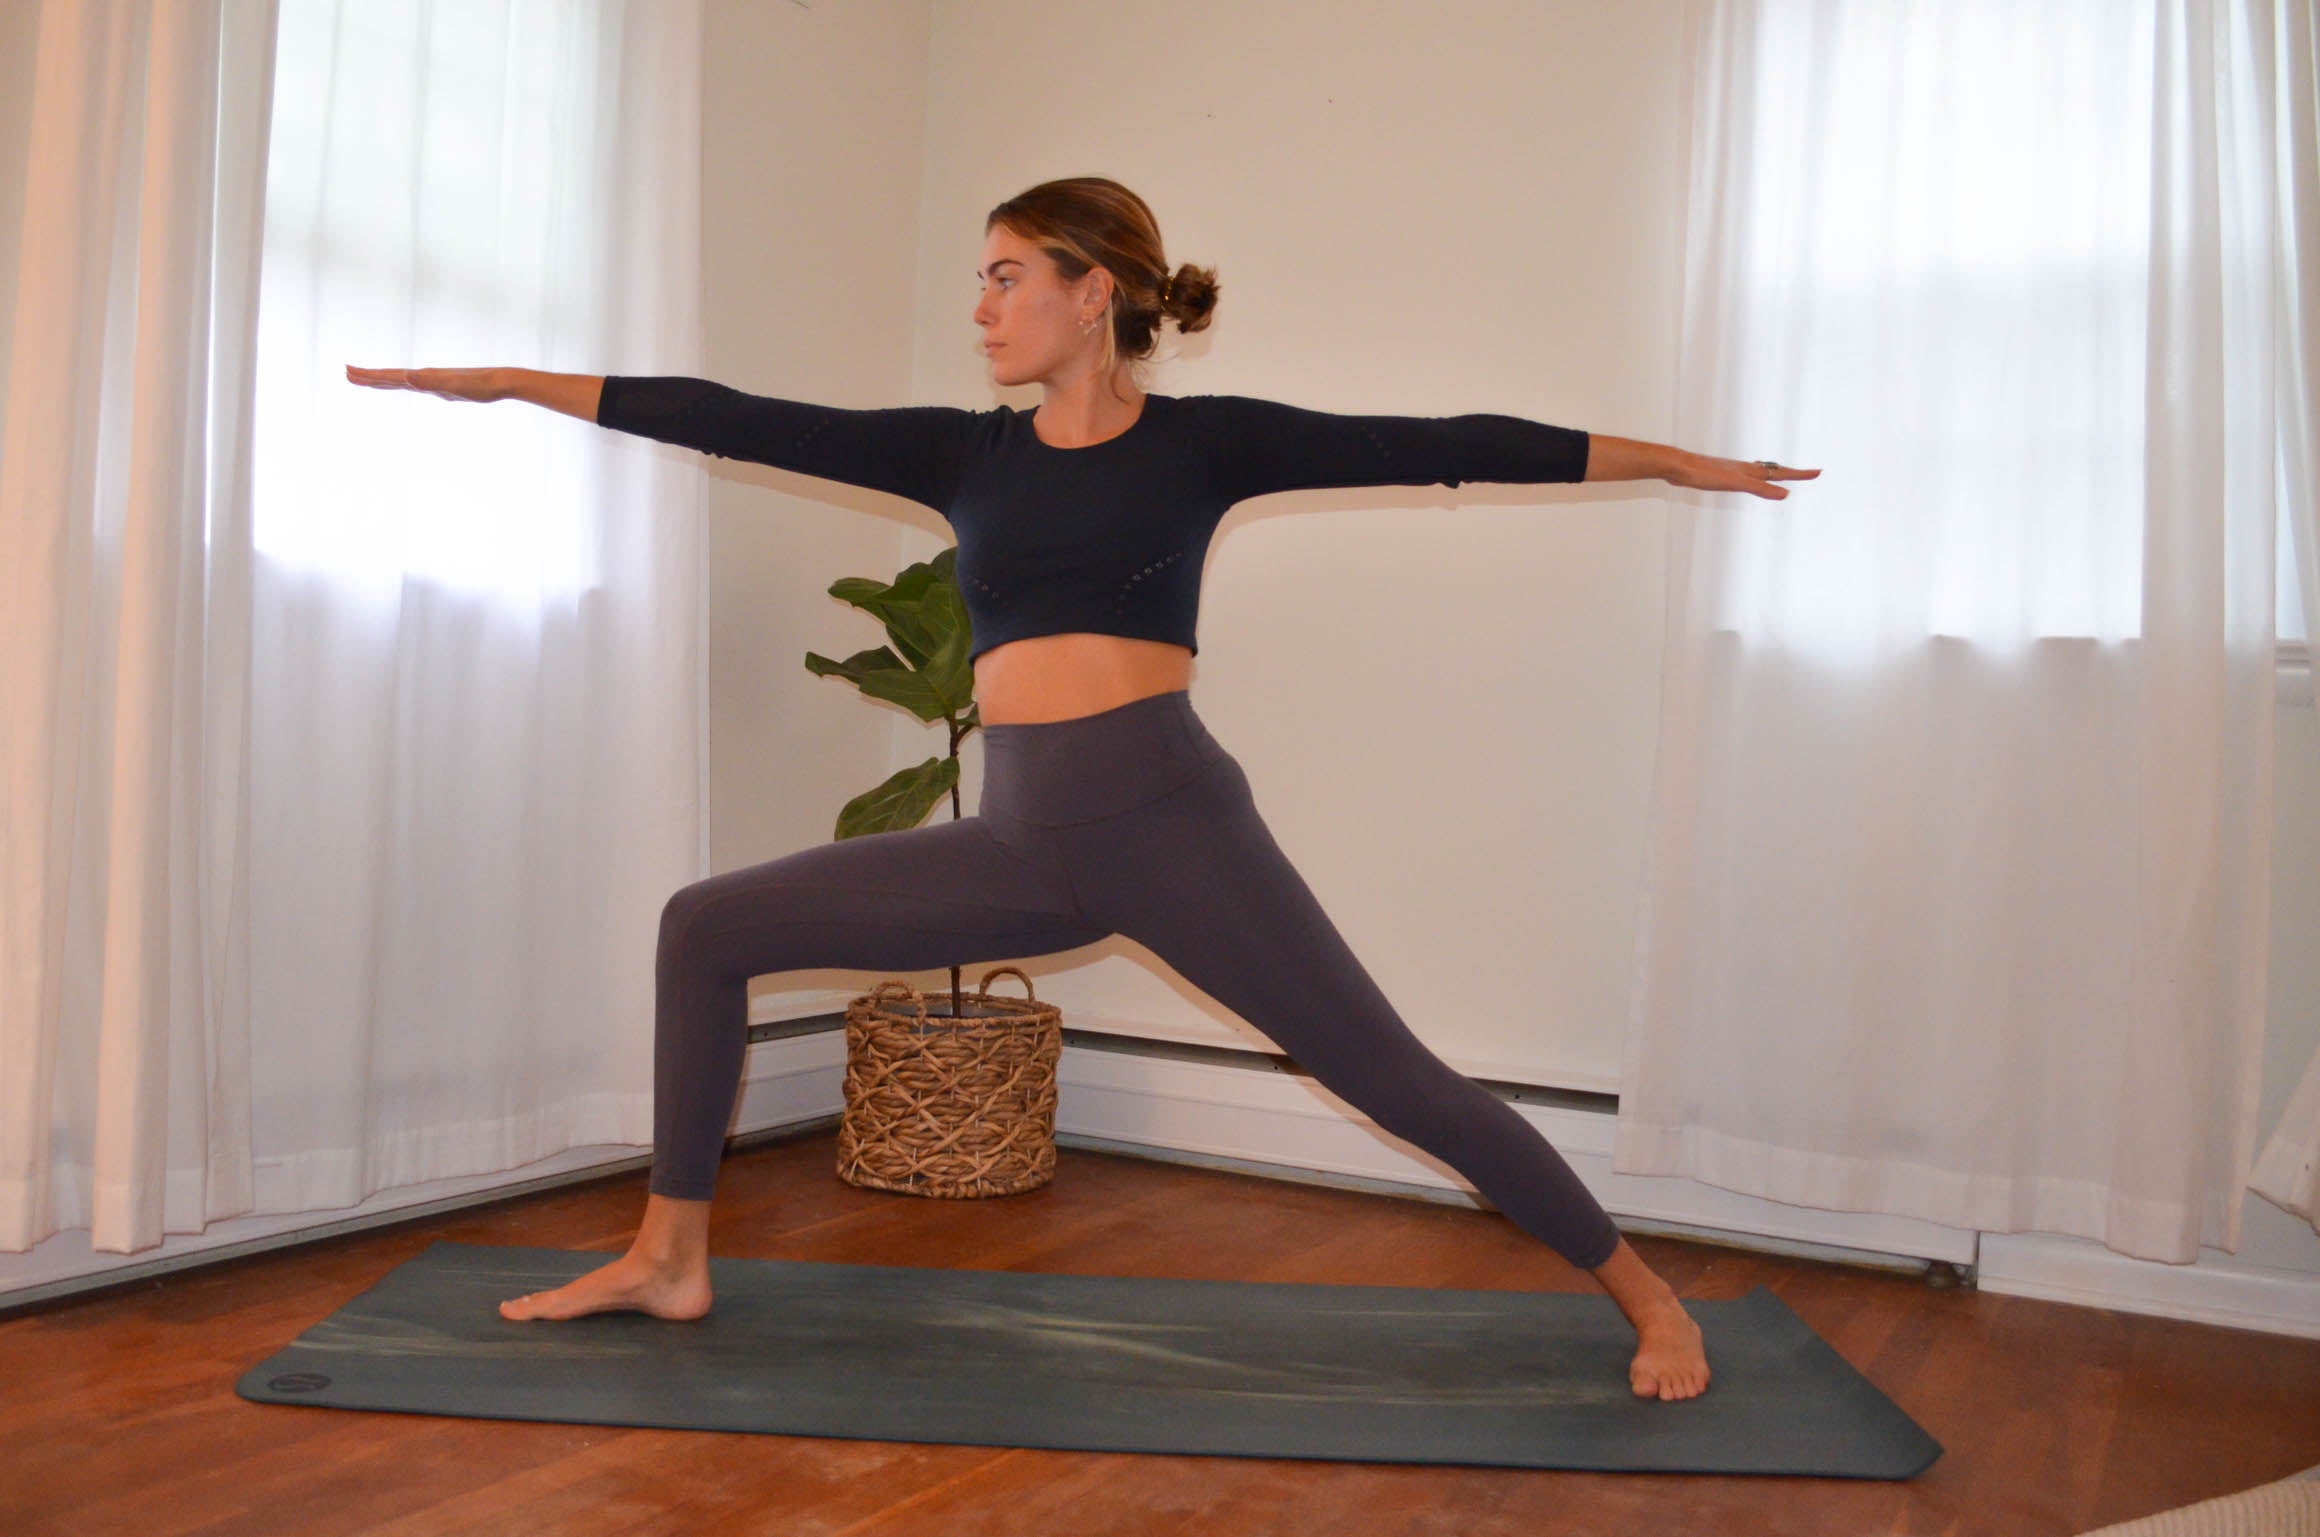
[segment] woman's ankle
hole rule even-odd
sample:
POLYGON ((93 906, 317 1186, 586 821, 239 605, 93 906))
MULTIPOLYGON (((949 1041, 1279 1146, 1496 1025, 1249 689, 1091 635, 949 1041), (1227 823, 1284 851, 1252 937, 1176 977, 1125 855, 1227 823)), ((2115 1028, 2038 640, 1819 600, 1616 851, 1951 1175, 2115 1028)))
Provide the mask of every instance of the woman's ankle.
POLYGON ((1681 1303, 1671 1287, 1645 1264, 1622 1237, 1611 1258, 1590 1273, 1598 1284, 1613 1297, 1631 1323, 1638 1327, 1670 1306, 1680 1309, 1681 1303))
POLYGON ((663 1270, 684 1270, 706 1268, 710 1202, 670 1197, 649 1193, 647 1208, 629 1252, 663 1270))

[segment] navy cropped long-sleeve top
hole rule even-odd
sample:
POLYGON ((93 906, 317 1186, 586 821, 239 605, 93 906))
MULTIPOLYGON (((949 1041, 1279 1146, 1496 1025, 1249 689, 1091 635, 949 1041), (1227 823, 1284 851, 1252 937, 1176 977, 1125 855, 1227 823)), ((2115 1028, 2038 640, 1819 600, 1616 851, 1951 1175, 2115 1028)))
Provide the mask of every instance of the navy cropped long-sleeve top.
POLYGON ((1057 448, 1036 437, 1030 411, 924 406, 848 409, 755 395, 703 379, 673 376, 607 376, 598 408, 599 425, 710 453, 894 493, 941 512, 957 536, 955 575, 973 628, 972 657, 1017 638, 1082 630, 1196 646, 1199 588, 1208 542, 1228 507, 1251 496, 1292 489, 1381 485, 1576 482, 1585 479, 1590 436, 1582 431, 1489 412, 1441 417, 1333 414, 1240 395, 1146 396, 1140 416, 1123 434, 1083 448, 1057 448))

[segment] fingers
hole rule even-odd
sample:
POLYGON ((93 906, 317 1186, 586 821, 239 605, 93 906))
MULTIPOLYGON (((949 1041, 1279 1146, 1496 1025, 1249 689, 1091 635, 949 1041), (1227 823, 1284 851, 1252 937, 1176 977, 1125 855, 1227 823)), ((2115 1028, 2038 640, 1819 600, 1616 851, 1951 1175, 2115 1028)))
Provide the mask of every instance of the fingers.
POLYGON ((407 389, 433 393, 445 393, 441 387, 442 381, 437 377, 444 371, 434 369, 364 368, 348 364, 347 377, 351 382, 376 388, 407 389))
POLYGON ((448 400, 472 401, 490 398, 486 386, 490 377, 490 370, 439 368, 366 368, 350 364, 345 367, 349 382, 374 388, 405 389, 432 394, 448 400))
POLYGON ((1821 472, 1819 468, 1799 469, 1769 461, 1716 458, 1700 455, 1682 455, 1675 469, 1664 477, 1672 484, 1698 490, 1744 492, 1773 500, 1785 500, 1790 494, 1775 481, 1816 479, 1821 472))
POLYGON ((1737 471, 1743 476, 1746 483, 1734 489, 1743 489, 1772 500, 1786 500, 1790 492, 1773 485, 1773 481, 1811 479, 1821 474, 1820 468, 1801 469, 1756 461, 1732 461, 1737 471))
POLYGON ((1777 467, 1768 470, 1761 461, 1726 460, 1732 476, 1730 483, 1717 489, 1739 491, 1774 500, 1786 499, 1787 493, 1771 484, 1771 480, 1779 474, 1777 467))

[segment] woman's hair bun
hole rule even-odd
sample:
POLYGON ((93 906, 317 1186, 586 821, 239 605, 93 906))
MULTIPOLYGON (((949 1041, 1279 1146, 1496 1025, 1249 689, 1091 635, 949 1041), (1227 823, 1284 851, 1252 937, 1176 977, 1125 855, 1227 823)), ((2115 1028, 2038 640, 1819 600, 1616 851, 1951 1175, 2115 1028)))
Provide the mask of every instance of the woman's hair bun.
POLYGON ((1218 285, 1214 268, 1200 268, 1186 263, 1163 281, 1163 297, 1159 309, 1161 315, 1175 320, 1181 332, 1189 334, 1205 329, 1209 323, 1217 302, 1218 285))

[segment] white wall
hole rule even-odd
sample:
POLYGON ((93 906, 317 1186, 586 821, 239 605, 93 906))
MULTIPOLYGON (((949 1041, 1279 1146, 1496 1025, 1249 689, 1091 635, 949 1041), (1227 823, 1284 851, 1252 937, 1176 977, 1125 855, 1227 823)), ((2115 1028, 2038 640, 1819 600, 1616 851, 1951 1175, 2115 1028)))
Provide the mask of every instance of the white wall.
MULTIPOLYGON (((751 391, 854 407, 898 403, 910 396, 929 15, 926 0, 804 7, 765 0, 710 0, 705 9, 703 175, 706 372, 751 391)), ((807 651, 840 658, 885 641, 882 628, 826 591, 838 577, 894 575, 906 543, 938 550, 949 540, 941 516, 900 498, 704 455, 709 471, 711 844, 714 869, 731 870, 831 839, 840 807, 896 767, 890 706, 866 700, 851 684, 807 672, 807 651)), ((759 983, 775 1014, 815 1013, 866 985, 861 973, 811 971, 759 983)))

